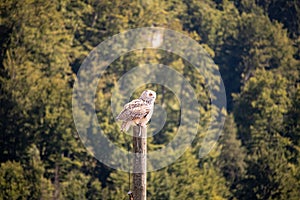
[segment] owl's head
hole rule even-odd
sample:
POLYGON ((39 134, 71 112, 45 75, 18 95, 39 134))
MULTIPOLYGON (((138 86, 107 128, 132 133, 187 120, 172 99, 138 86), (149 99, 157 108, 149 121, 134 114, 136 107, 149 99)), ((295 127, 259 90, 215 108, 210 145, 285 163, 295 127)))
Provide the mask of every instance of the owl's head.
POLYGON ((140 99, 143 99, 141 100, 145 101, 149 103, 154 103, 154 102, 156 98, 156 92, 155 92, 151 90, 146 90, 141 94, 140 99))

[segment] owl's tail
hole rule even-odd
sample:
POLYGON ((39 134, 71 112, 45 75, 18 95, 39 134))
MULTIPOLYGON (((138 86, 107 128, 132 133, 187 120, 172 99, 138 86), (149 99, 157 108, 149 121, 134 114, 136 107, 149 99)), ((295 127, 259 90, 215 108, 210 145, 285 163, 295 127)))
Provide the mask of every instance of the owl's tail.
POLYGON ((121 131, 126 131, 127 132, 130 127, 132 123, 129 121, 125 122, 127 121, 124 121, 121 126, 121 131))

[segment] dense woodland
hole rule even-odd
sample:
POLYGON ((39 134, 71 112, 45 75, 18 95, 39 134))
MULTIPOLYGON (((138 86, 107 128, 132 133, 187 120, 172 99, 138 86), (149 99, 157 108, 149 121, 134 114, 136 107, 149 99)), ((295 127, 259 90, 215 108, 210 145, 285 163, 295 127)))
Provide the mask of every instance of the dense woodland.
MULTIPOLYGON (((172 67, 184 75, 194 88, 200 103, 201 121, 195 141, 182 157, 173 164, 160 170, 148 173, 147 192, 148 199, 300 199, 300 81, 299 77, 300 63, 300 3, 296 0, 173 0, 166 1, 152 0, 131 1, 127 0, 54 0, 50 1, 38 0, 0 0, 0 132, 0 199, 104 199, 128 199, 128 174, 108 167, 99 162, 88 152, 79 139, 72 117, 72 90, 78 69, 89 52, 101 42, 113 35, 132 28, 153 26, 163 27, 178 31, 192 38, 201 44, 212 57, 220 71, 226 88, 227 102, 226 121, 223 132, 216 145, 209 155, 200 158, 198 154, 204 130, 208 122, 210 103, 202 74, 194 72, 187 62, 176 55, 156 50, 145 50, 145 52, 133 52, 116 60, 109 68, 99 83, 96 98, 99 123, 109 138, 121 147, 126 147, 129 137, 120 131, 119 125, 112 119, 109 100, 115 84, 122 74, 142 62, 149 63, 162 63, 172 67)), ((153 84, 145 86, 156 91, 158 95, 156 103, 161 104, 168 113, 168 119, 162 131, 148 141, 149 151, 159 148, 171 141, 177 129, 176 124, 180 109, 171 91, 158 85, 153 84)))

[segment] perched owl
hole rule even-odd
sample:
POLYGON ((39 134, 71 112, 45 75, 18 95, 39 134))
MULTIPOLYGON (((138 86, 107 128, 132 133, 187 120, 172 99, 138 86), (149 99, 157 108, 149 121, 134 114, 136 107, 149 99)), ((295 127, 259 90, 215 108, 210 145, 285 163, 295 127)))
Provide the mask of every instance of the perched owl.
MULTIPOLYGON (((154 102, 156 98, 156 94, 154 91, 150 90, 145 90, 138 99, 136 99, 126 104, 123 109, 117 117, 116 119, 119 120, 123 121, 121 128, 122 131, 128 131, 131 125, 146 126, 146 125, 150 119, 153 113, 154 106, 154 102)), ((140 131, 139 136, 141 133, 140 131)))

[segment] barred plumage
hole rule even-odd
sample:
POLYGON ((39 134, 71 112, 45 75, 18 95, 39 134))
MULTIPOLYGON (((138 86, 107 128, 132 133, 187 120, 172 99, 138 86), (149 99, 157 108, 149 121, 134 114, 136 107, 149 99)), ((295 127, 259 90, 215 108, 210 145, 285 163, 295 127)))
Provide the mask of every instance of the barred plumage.
POLYGON ((132 101, 126 104, 123 109, 117 117, 116 119, 119 120, 123 121, 121 128, 122 131, 128 131, 131 125, 135 125, 146 126, 152 115, 154 107, 154 102, 156 98, 156 93, 151 90, 147 90, 143 92, 139 98, 132 101))

